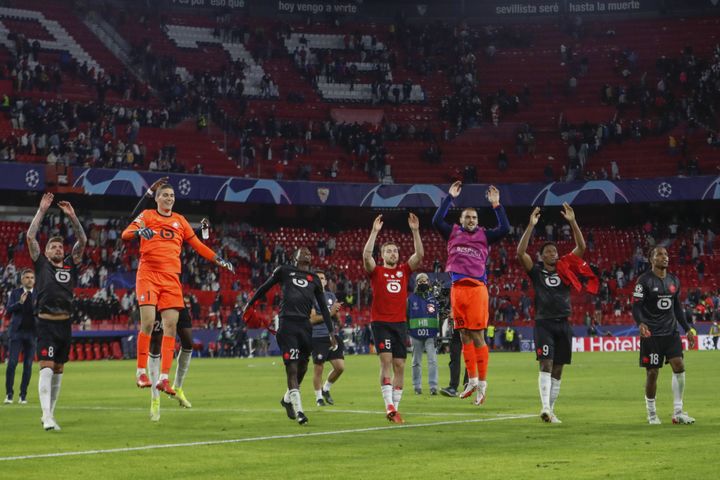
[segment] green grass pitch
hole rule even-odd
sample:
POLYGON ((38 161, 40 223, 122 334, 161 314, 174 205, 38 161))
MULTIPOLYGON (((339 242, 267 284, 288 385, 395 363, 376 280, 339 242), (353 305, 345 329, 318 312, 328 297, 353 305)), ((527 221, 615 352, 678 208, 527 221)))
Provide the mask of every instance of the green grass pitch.
MULTIPOLYGON (((532 354, 491 354, 487 404, 478 408, 471 401, 429 395, 427 383, 421 396, 413 394, 409 361, 406 372, 405 392, 400 409, 407 423, 403 426, 390 424, 384 417, 378 377, 378 359, 373 356, 348 356, 345 374, 332 390, 336 406, 315 407, 311 378, 306 378, 301 392, 309 424, 301 427, 288 419, 278 402, 284 390, 284 372, 279 358, 233 359, 193 359, 184 389, 194 408, 182 409, 170 398, 163 396, 161 422, 149 422, 149 391, 134 387, 134 361, 77 362, 68 364, 56 416, 62 432, 45 432, 40 426, 40 410, 37 398, 37 371, 33 374, 28 405, 0 405, 0 479, 127 479, 160 478, 345 479, 501 478, 505 479, 610 478, 647 479, 679 478, 716 478, 720 390, 717 371, 718 354, 713 351, 687 353, 686 410, 698 420, 695 425, 671 425, 672 398, 669 367, 662 368, 658 390, 658 410, 664 425, 646 425, 644 401, 644 371, 637 366, 638 353, 580 353, 566 369, 556 410, 562 425, 543 424, 538 417, 537 366, 532 354), (65 452, 86 452, 77 455, 36 457, 65 452)), ((439 356, 441 387, 448 383, 447 355, 439 356)))

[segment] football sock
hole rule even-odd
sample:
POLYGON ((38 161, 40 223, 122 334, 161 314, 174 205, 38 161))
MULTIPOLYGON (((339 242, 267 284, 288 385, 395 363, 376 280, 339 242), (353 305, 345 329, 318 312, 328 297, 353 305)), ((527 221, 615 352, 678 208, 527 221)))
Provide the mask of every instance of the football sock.
POLYGON ((192 350, 181 349, 177 359, 177 365, 175 377, 174 381, 174 385, 179 388, 182 388, 184 381, 184 379, 189 369, 189 365, 192 357, 192 350))
POLYGON ((465 364, 468 374, 469 378, 477 378, 477 361, 475 357, 475 349, 474 344, 470 343, 468 344, 463 344, 462 351, 465 364))
POLYGON ((138 335, 137 344, 137 369, 143 369, 142 374, 147 367, 148 354, 150 346, 151 336, 146 334, 141 331, 138 335))
POLYGON ((392 402, 396 409, 397 410, 399 409, 399 405, 402 397, 403 391, 404 390, 400 387, 394 387, 392 391, 392 402))
POLYGON ((538 381, 540 397, 543 409, 550 409, 550 401, 551 379, 551 374, 548 372, 540 372, 538 381))
POLYGON ((488 365, 489 357, 489 350, 487 345, 481 347, 475 347, 475 356, 477 364, 478 376, 480 380, 486 380, 487 374, 488 365))
POLYGON ((58 400, 61 387, 62 378, 63 374, 61 373, 59 374, 54 374, 51 381, 51 415, 55 416, 54 415, 54 411, 58 400))
POLYGON ((291 401, 290 394, 290 390, 286 390, 286 391, 283 397, 283 401, 286 403, 290 403, 291 401))
POLYGON ((39 373, 38 389, 39 393, 39 399, 43 415, 43 418, 52 418, 51 401, 51 390, 53 371, 51 368, 47 367, 41 369, 39 373))
POLYGON ((291 389, 289 392, 289 396, 294 409, 296 413, 299 412, 303 412, 303 410, 300 393, 298 389, 291 389))
POLYGON ((487 381, 483 380, 479 380, 478 383, 478 390, 483 394, 485 393, 487 386, 487 381))
MULTIPOLYGON (((148 375, 151 382, 153 386, 158 382, 160 373, 160 355, 154 354, 149 354, 148 364, 148 375)), ((153 399, 160 397, 160 391, 155 388, 151 388, 151 395, 153 399)))
MULTIPOLYGON (((174 355, 175 343, 175 337, 163 336, 162 339, 161 350, 162 354, 161 359, 161 374, 164 375, 164 378, 167 378, 172 365, 174 355)), ((163 378, 161 375, 161 379, 163 378)))
POLYGON ((333 384, 333 382, 330 382, 328 379, 324 384, 322 388, 322 390, 327 391, 329 392, 333 384))
POLYGON ((389 378, 383 380, 381 386, 381 390, 383 399, 386 407, 393 405, 393 387, 391 382, 389 378))
POLYGON ((680 373, 673 373, 672 382, 673 400, 673 404, 674 412, 682 412, 683 406, 683 396, 685 384, 685 372, 680 373))
POLYGON ((656 402, 655 398, 649 399, 651 398, 645 397, 646 407, 648 415, 648 416, 652 416, 656 415, 656 402))
POLYGON ((554 410, 554 405, 559 395, 561 383, 560 379, 551 378, 550 401, 550 408, 554 410))
POLYGON ((322 392, 322 390, 315 390, 315 394, 316 400, 320 400, 323 399, 322 392))

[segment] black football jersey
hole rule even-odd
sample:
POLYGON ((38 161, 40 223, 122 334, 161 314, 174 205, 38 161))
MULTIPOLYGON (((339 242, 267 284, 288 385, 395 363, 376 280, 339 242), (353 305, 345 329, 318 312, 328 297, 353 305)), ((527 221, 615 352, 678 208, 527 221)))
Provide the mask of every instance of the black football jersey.
POLYGON ((653 335, 661 336, 672 335, 678 331, 677 326, 679 320, 676 315, 676 302, 679 302, 680 282, 676 276, 669 273, 663 278, 658 277, 650 270, 639 276, 633 294, 634 303, 633 314, 636 323, 645 323, 653 335))
POLYGON ((562 282, 561 278, 556 271, 551 272, 547 270, 537 263, 528 273, 533 285, 535 293, 535 320, 550 319, 567 319, 571 314, 570 291, 570 286, 562 282))
POLYGON ((55 315, 72 315, 73 289, 77 282, 77 269, 70 255, 65 258, 61 267, 56 266, 50 262, 44 254, 40 254, 34 264, 36 280, 35 289, 35 315, 45 313, 55 315))

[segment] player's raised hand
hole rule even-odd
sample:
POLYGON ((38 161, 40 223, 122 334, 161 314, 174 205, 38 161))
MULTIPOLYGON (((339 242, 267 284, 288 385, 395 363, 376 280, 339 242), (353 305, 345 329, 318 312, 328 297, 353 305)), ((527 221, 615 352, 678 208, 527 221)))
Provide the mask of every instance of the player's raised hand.
POLYGON ((647 338, 651 337, 651 333, 648 327, 645 323, 641 323, 639 324, 639 328, 640 336, 643 338, 647 338))
POLYGON ((51 206, 54 199, 54 195, 51 193, 46 193, 42 196, 39 208, 43 211, 47 211, 50 207, 51 206))
POLYGON ((169 177, 165 176, 160 178, 154 182, 153 183, 150 187, 148 191, 148 195, 151 196, 155 193, 160 186, 165 184, 169 182, 169 177))
POLYGON ((375 218, 372 229, 374 233, 378 233, 381 229, 383 225, 382 217, 382 213, 375 218))
POLYGON ((561 211, 561 215, 569 222, 574 222, 576 219, 574 211, 570 205, 566 202, 564 202, 563 205, 563 211, 561 211))
POLYGON ((495 186, 491 185, 488 189, 486 193, 486 197, 493 207, 495 207, 499 205, 500 201, 500 195, 499 191, 495 186))
POLYGON ((60 209, 68 216, 71 217, 75 216, 75 213, 73 208, 69 201, 59 201, 57 204, 60 209))
POLYGON ((462 188, 462 182, 460 181, 455 181, 451 186, 449 190, 449 194, 452 198, 456 198, 460 195, 462 188))
POLYGON ((408 222, 410 229, 414 231, 419 229, 419 220, 417 216, 413 213, 409 213, 408 220, 408 222))
POLYGON ((541 214, 541 210, 539 207, 535 207, 530 216, 530 218, 529 222, 532 226, 536 226, 538 224, 541 214))

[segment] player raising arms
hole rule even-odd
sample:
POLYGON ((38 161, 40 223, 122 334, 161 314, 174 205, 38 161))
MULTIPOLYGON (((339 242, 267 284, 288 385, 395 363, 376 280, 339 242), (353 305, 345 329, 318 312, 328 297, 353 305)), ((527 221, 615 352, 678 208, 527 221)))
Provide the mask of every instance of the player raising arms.
POLYGON ((664 363, 669 363, 673 372, 672 382, 673 406, 672 424, 692 424, 696 420, 683 411, 683 397, 685 382, 685 371, 682 344, 677 327, 679 323, 686 333, 690 348, 694 347, 696 339, 695 330, 687 323, 680 297, 680 283, 677 277, 667 271, 669 260, 667 249, 658 246, 652 249, 649 256, 652 268, 638 277, 634 292, 633 317, 639 328, 640 336, 640 366, 646 368, 646 378, 645 395, 648 423, 653 424, 662 423, 657 415, 655 402, 658 374, 664 363))
MULTIPOLYGON (((571 285, 567 280, 567 272, 575 269, 574 265, 585 267, 585 275, 589 278, 595 278, 586 263, 580 260, 584 254, 586 246, 582 233, 577 223, 573 209, 565 202, 561 214, 570 224, 576 244, 571 253, 559 259, 557 247, 552 241, 544 243, 540 250, 542 262, 537 265, 526 251, 534 229, 540 218, 540 208, 536 207, 531 214, 528 225, 518 245, 516 256, 531 280, 535 293, 535 319, 534 338, 537 358, 540 369, 538 384, 541 402, 541 419, 548 423, 562 423, 554 414, 554 406, 559 394, 562 374, 564 365, 571 363, 573 331, 568 320, 571 314, 570 291, 571 285)), ((592 293, 598 293, 594 287, 589 287, 592 293)))
POLYGON ((58 400, 65 364, 69 358, 72 333, 71 324, 73 291, 78 275, 77 266, 81 263, 87 239, 86 235, 70 203, 62 200, 57 204, 71 222, 76 241, 69 256, 65 258, 64 247, 64 240, 61 236, 48 238, 44 254, 40 254, 40 248, 36 236, 43 219, 54 198, 53 194, 47 193, 42 196, 39 208, 31 223, 27 233, 27 242, 30 256, 33 261, 36 276, 35 293, 36 297, 35 310, 38 320, 38 356, 40 368, 38 388, 42 414, 42 422, 44 430, 61 430, 54 418, 55 407, 58 400))
POLYGON ((492 230, 479 227, 477 210, 473 208, 465 208, 462 212, 459 225, 449 225, 444 220, 452 203, 461 193, 462 183, 458 181, 451 185, 448 196, 444 198, 433 218, 433 224, 448 242, 446 269, 451 275, 451 306, 454 325, 460 332, 463 345, 462 349, 468 376, 468 384, 459 397, 467 398, 477 390, 477 394, 474 404, 479 405, 484 403, 486 396, 486 379, 489 356, 489 350, 485 342, 484 333, 487 328, 489 313, 489 300, 486 265, 489 254, 489 246, 503 238, 509 232, 510 226, 504 209, 500 204, 499 190, 493 186, 488 187, 486 195, 497 217, 498 226, 492 230))
POLYGON ((293 255, 295 265, 282 265, 276 268, 271 276, 256 291, 243 309, 243 319, 252 311, 252 305, 261 298, 276 284, 280 284, 282 299, 279 316, 279 326, 276 337, 284 361, 288 388, 280 403, 286 410, 288 417, 296 420, 301 426, 309 422, 303 410, 299 388, 307 371, 310 356, 313 347, 311 317, 312 308, 317 304, 327 329, 331 350, 335 350, 337 346, 330 314, 328 310, 322 284, 317 275, 309 271, 313 256, 307 247, 300 247, 293 255))
POLYGON ((234 272, 232 264, 214 252, 200 241, 186 219, 181 215, 172 211, 175 201, 175 195, 172 185, 162 184, 155 192, 156 210, 145 210, 122 232, 122 239, 128 241, 136 238, 140 240, 140 260, 136 281, 136 292, 140 309, 141 329, 138 335, 136 383, 138 387, 145 388, 153 386, 146 371, 152 330, 156 314, 159 310, 162 317, 163 334, 161 350, 161 371, 159 379, 154 387, 172 396, 176 393, 169 384, 168 375, 173 361, 176 331, 180 310, 184 308, 182 289, 180 282, 181 264, 180 257, 182 245, 185 241, 202 256, 222 267, 234 272))
POLYGON ((404 423, 398 411, 403 391, 405 365, 407 354, 406 344, 407 338, 406 308, 408 295, 407 287, 411 273, 421 267, 424 251, 419 231, 419 220, 415 214, 409 213, 408 222, 413 237, 414 251, 406 263, 399 263, 399 248, 394 242, 385 242, 379 249, 385 265, 377 266, 373 256, 373 252, 377 237, 383 225, 382 214, 376 217, 370 234, 363 251, 364 268, 370 275, 373 295, 371 309, 371 327, 375 345, 380 361, 380 379, 382 396, 384 401, 388 420, 395 423, 404 423))

